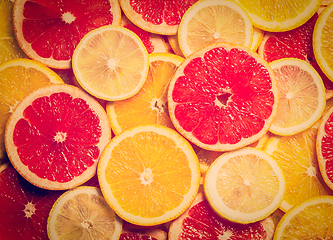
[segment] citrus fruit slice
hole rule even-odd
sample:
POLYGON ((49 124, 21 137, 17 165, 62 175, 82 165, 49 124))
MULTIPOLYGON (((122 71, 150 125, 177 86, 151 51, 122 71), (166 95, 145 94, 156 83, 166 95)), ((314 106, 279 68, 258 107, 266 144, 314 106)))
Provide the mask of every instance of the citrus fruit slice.
POLYGON ((33 184, 42 188, 55 190, 72 188, 81 184, 89 179, 96 173, 97 163, 103 149, 111 138, 111 133, 108 118, 103 108, 92 98, 81 90, 73 86, 62 84, 54 85, 40 88, 34 91, 23 99, 16 108, 9 118, 6 126, 5 137, 5 145, 8 156, 15 169, 26 179, 33 184))
POLYGON ((258 49, 263 39, 263 38, 265 31, 262 30, 258 28, 254 27, 253 28, 253 39, 252 43, 250 47, 251 50, 256 52, 258 49))
POLYGON ((326 92, 326 98, 333 96, 333 83, 323 72, 319 66, 313 52, 313 46, 312 42, 314 26, 318 18, 318 14, 316 12, 308 21, 299 27, 295 29, 289 31, 283 32, 266 32, 261 43, 259 47, 258 52, 266 61, 271 62, 283 58, 297 58, 309 62, 314 69, 319 73, 325 86, 326 92))
POLYGON ((331 30, 333 27, 332 19, 333 13, 333 3, 329 4, 319 16, 314 28, 313 37, 313 46, 314 54, 320 67, 330 80, 333 81, 333 67, 332 63, 333 59, 333 51, 332 47, 333 41, 333 35, 331 30))
POLYGON ((123 221, 123 225, 122 232, 119 238, 119 240, 167 240, 168 238, 167 232, 166 232, 158 227, 160 226, 140 226, 131 224, 125 221, 123 221))
POLYGON ((274 72, 279 90, 279 104, 277 113, 270 128, 270 131, 279 135, 293 135, 302 131, 312 126, 321 116, 325 108, 326 102, 325 89, 320 76, 314 68, 310 64, 305 61, 294 58, 284 58, 269 63, 274 72))
POLYGON ((184 57, 185 57, 180 48, 178 40, 178 33, 175 35, 168 35, 167 38, 170 45, 174 53, 179 56, 184 57))
POLYGON ((180 215, 189 207, 195 196, 198 190, 200 181, 200 173, 198 160, 196 155, 189 143, 179 134, 175 131, 169 128, 158 125, 145 125, 126 130, 113 138, 104 150, 98 165, 98 177, 103 194, 109 204, 121 218, 133 224, 147 226, 160 224, 171 221, 180 215))
POLYGON ((264 220, 249 224, 242 224, 231 222, 218 216, 210 206, 203 193, 198 193, 195 199, 190 207, 187 211, 174 221, 171 224, 169 231, 169 239, 187 240, 204 239, 245 239, 268 240, 272 239, 275 227, 271 217, 268 217, 264 220))
POLYGON ((5 240, 32 239, 48 239, 47 234, 47 219, 53 204, 57 199, 61 195, 62 191, 50 191, 38 188, 32 185, 21 177, 13 167, 8 163, 7 163, 0 166, 0 214, 0 239, 5 240))
POLYGON ((133 32, 123 27, 119 26, 110 25, 101 27, 90 32, 82 38, 75 50, 73 56, 73 70, 77 80, 82 87, 88 92, 94 96, 103 99, 111 101, 126 99, 132 96, 138 92, 144 83, 148 72, 148 53, 140 38, 133 32))
POLYGON ((320 6, 322 0, 305 0, 300 2, 296 1, 283 0, 277 1, 271 1, 261 0, 255 1, 237 0, 246 10, 250 16, 254 26, 263 30, 273 32, 281 32, 293 29, 301 25, 311 18, 320 6))
POLYGON ((241 149, 225 153, 216 159, 211 165, 207 171, 204 183, 204 191, 208 201, 214 210, 221 216, 231 221, 244 224, 251 223, 264 219, 274 212, 280 205, 283 199, 285 188, 285 180, 282 171, 273 158, 264 152, 254 148, 246 147, 241 149))
POLYGON ((162 35, 160 35, 148 32, 138 27, 131 22, 130 21, 126 16, 127 15, 122 15, 121 22, 120 26, 124 27, 130 30, 136 34, 141 40, 145 46, 149 54, 151 53, 164 52, 172 52, 171 46, 167 43, 162 35))
POLYGON ((302 202, 293 208, 284 215, 280 221, 274 234, 274 240, 287 239, 333 239, 333 227, 332 223, 333 213, 333 196, 322 196, 320 197, 315 197, 302 202))
POLYGON ((190 0, 184 1, 180 0, 170 1, 164 0, 160 1, 140 0, 119 0, 120 5, 124 13, 130 21, 142 29, 146 31, 151 32, 156 34, 169 35, 174 35, 177 33, 178 27, 182 17, 186 10, 198 0, 190 0))
POLYGON ((260 139, 268 130, 277 111, 278 97, 278 91, 273 71, 261 57, 246 47, 224 43, 214 43, 192 54, 180 64, 170 84, 168 91, 168 105, 171 120, 178 131, 190 141, 204 149, 218 151, 225 151, 232 150, 246 146, 260 139))
POLYGON ((51 209, 47 223, 47 231, 48 235, 51 240, 62 239, 107 239, 114 240, 119 239, 122 229, 122 221, 115 213, 106 202, 99 188, 86 186, 82 186, 67 191, 60 196, 54 204, 51 209))
POLYGON ((101 0, 91 1, 87 0, 81 1, 62 0, 46 1, 18 0, 14 2, 13 17, 14 33, 19 44, 25 53, 31 58, 53 68, 70 68, 73 51, 82 37, 92 30, 101 26, 112 24, 120 25, 121 11, 117 0, 101 0))
POLYGON ((226 42, 233 43, 249 47, 251 46, 253 38, 253 30, 252 23, 248 15, 238 3, 228 0, 202 0, 204 1, 199 1, 191 6, 185 13, 178 28, 178 37, 179 45, 183 53, 187 57, 192 53, 214 42, 226 42))
POLYGON ((316 145, 315 145, 318 128, 318 122, 315 125, 300 133, 290 136, 281 136, 273 135, 265 146, 264 151, 274 158, 282 170, 286 179, 286 189, 283 201, 280 207, 282 211, 286 212, 293 206, 309 198, 317 196, 325 195, 329 193, 329 189, 325 184, 320 173, 315 149, 316 145))
POLYGON ((15 38, 12 19, 12 12, 14 1, 8 0, 0 0, 0 53, 1 51, 0 58, 0 64, 11 59, 18 58, 22 58, 27 57, 21 49, 17 42, 15 38))
POLYGON ((327 185, 333 190, 333 158, 332 154, 333 148, 333 134, 332 130, 333 120, 333 106, 323 116, 319 127, 317 136, 316 145, 317 154, 318 158, 319 168, 322 176, 327 185))
POLYGON ((4 157, 5 151, 4 138, 5 126, 9 117, 18 104, 21 100, 35 89, 47 85, 51 83, 63 83, 62 79, 54 72, 48 68, 41 64, 35 61, 27 59, 13 59, 0 64, 0 90, 1 88, 0 95, 0 159, 4 157))
POLYGON ((130 98, 120 101, 108 102, 106 108, 114 133, 117 134, 127 129, 144 124, 158 124, 173 128, 173 125, 169 116, 167 102, 167 90, 171 79, 178 66, 184 59, 174 54, 166 53, 153 53, 149 55, 149 70, 147 78, 143 86, 137 94, 130 98))

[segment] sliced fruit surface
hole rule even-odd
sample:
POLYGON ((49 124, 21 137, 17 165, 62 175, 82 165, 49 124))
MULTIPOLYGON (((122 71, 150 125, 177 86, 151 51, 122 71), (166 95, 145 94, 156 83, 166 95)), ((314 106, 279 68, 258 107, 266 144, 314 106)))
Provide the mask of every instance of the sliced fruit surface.
POLYGON ((285 190, 285 180, 282 171, 273 158, 263 151, 250 147, 246 147, 241 149, 225 153, 218 157, 211 165, 207 171, 204 182, 204 192, 211 207, 222 217, 234 222, 245 224, 249 223, 253 223, 264 219, 274 212, 281 204, 285 190))
POLYGON ((64 0, 66 1, 58 0, 53 1, 43 0, 34 1, 30 0, 19 0, 14 2, 13 16, 14 33, 19 44, 23 51, 31 58, 53 68, 70 68, 73 52, 82 37, 92 30, 105 25, 113 24, 120 25, 121 13, 119 4, 117 0, 96 0, 92 1, 64 0))
POLYGON ((156 226, 140 226, 131 224, 125 221, 123 221, 123 225, 122 232, 119 238, 119 240, 167 240, 168 238, 168 233, 156 226))
POLYGON ((104 150, 98 165, 98 177, 103 194, 109 204, 121 218, 133 224, 146 226, 162 224, 171 221, 180 215, 189 207, 195 196, 198 190, 200 181, 200 174, 199 163, 196 155, 189 143, 179 134, 175 131, 169 128, 158 125, 145 125, 132 128, 124 131, 113 138, 104 150))
POLYGON ((259 47, 258 52, 266 61, 271 62, 283 58, 297 58, 309 62, 314 69, 319 73, 325 86, 327 99, 333 95, 333 83, 324 73, 319 66, 317 62, 318 61, 314 56, 312 40, 314 27, 318 18, 318 13, 315 13, 308 21, 299 27, 289 31, 283 32, 266 32, 261 43, 259 47))
POLYGON ((143 86, 135 96, 121 101, 108 102, 106 109, 111 123, 112 129, 116 135, 127 129, 144 124, 159 124, 167 127, 174 128, 169 116, 167 101, 167 91, 170 81, 178 66, 184 59, 174 54, 166 53, 153 53, 149 55, 149 69, 147 78, 143 86))
POLYGON ((5 143, 6 151, 11 162, 17 171, 26 179, 33 184, 41 188, 57 190, 64 189, 69 189, 79 185, 88 180, 96 173, 97 163, 102 151, 111 138, 111 132, 109 122, 105 110, 101 107, 97 101, 81 90, 73 86, 62 84, 56 84, 49 86, 40 88, 34 91, 23 99, 16 108, 9 118, 6 126, 5 137, 5 143))
POLYGON ((281 168, 286 178, 286 189, 280 209, 286 212, 293 206, 303 201, 312 197, 331 194, 330 190, 326 185, 322 178, 319 167, 315 149, 316 147, 316 140, 318 129, 318 124, 315 124, 314 126, 300 133, 290 136, 281 136, 273 135, 268 142, 264 149, 265 152, 272 156, 281 168))
POLYGON ((135 33, 123 27, 119 26, 110 25, 101 27, 90 32, 82 39, 74 51, 72 64, 74 73, 79 84, 88 92, 95 97, 111 101, 122 100, 130 97, 137 93, 143 85, 146 79, 149 67, 148 52, 141 40, 135 33))
POLYGON ((82 186, 67 191, 61 195, 53 205, 48 217, 47 226, 47 231, 48 235, 51 240, 64 239, 105 239, 118 240, 122 230, 122 221, 115 213, 106 202, 99 188, 87 186, 82 186))
POLYGON ((333 47, 332 49, 333 41, 333 34, 331 30, 333 27, 332 16, 333 18, 333 2, 327 6, 319 16, 314 29, 313 36, 313 44, 314 54, 320 67, 330 80, 333 81, 333 67, 332 63, 333 59, 333 47))
POLYGON ((168 35, 173 35, 177 34, 178 27, 184 14, 188 8, 199 0, 189 0, 185 1, 179 0, 172 1, 166 0, 161 1, 139 0, 119 0, 120 5, 124 13, 128 18, 132 22, 143 30, 157 34, 168 35))
POLYGON ((319 167, 322 176, 327 185, 333 190, 333 158, 332 154, 333 148, 333 134, 332 130, 333 122, 333 107, 331 107, 325 114, 322 118, 318 131, 316 142, 316 147, 318 159, 319 167))
POLYGON ((8 0, 1 0, 0 3, 0 53, 1 51, 0 58, 0 64, 11 59, 18 58, 23 58, 27 57, 20 47, 16 40, 14 33, 12 18, 12 11, 14 3, 14 1, 8 0))
POLYGON ((259 55, 244 47, 227 43, 214 43, 192 54, 181 63, 171 81, 168 91, 168 104, 171 120, 178 131, 189 140, 195 144, 207 150, 222 151, 234 150, 250 144, 258 140, 266 134, 272 122, 277 110, 278 98, 278 91, 274 74, 270 67, 259 55))
POLYGON ((5 127, 9 117, 12 113, 16 107, 18 103, 30 93, 34 90, 40 87, 48 85, 51 83, 57 83, 62 84, 63 82, 61 78, 54 72, 48 68, 36 61, 31 60, 27 59, 13 59, 5 62, 0 65, 0 90, 1 88, 0 95, 0 159, 4 157, 5 152, 4 137, 5 127))
POLYGON ((264 220, 249 224, 242 224, 231 222, 218 216, 210 206, 203 193, 198 193, 195 199, 189 209, 172 223, 169 230, 169 239, 187 240, 204 239, 241 239, 264 240, 272 239, 275 228, 272 218, 268 217, 264 220))
POLYGON ((255 1, 237 0, 246 10, 249 14, 253 23, 253 25, 263 30, 273 32, 281 32, 293 29, 300 26, 312 17, 315 12, 317 11, 321 4, 321 0, 315 0, 293 1, 286 0, 272 1, 261 0, 255 1))
POLYGON ((202 0, 204 1, 199 1, 191 6, 185 13, 178 28, 178 41, 183 54, 187 57, 192 53, 214 42, 227 42, 242 45, 247 47, 251 46, 253 38, 253 30, 252 23, 247 13, 239 4, 234 1, 224 0, 202 0))
POLYGON ((312 66, 305 61, 294 58, 284 58, 269 63, 275 75, 279 91, 279 104, 277 113, 270 128, 270 131, 279 135, 293 135, 302 131, 312 126, 321 116, 325 108, 326 104, 325 88, 320 76, 312 66))
POLYGON ((322 196, 320 197, 315 197, 302 202, 291 209, 283 216, 278 225, 274 235, 274 240, 287 239, 333 239, 333 227, 332 223, 333 215, 333 196, 322 196))
POLYGON ((253 28, 253 38, 252 45, 251 43, 250 49, 256 52, 258 49, 263 39, 263 37, 265 33, 266 32, 258 28, 254 27, 253 28))
POLYGON ((1 214, 0 223, 0 238, 3 240, 12 240, 23 239, 27 240, 38 239, 48 239, 47 232, 47 219, 50 211, 54 203, 62 193, 62 191, 50 191, 38 188, 28 182, 20 176, 10 163, 7 163, 0 166, 0 216, 1 214))

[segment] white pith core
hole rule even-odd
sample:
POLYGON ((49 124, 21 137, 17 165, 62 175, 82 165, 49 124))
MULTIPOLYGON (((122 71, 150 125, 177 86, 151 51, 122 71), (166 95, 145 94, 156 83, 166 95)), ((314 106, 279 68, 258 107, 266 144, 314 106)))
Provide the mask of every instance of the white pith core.
POLYGON ((228 230, 226 231, 221 235, 218 236, 218 239, 221 240, 227 240, 231 239, 231 238, 233 235, 232 231, 228 230))
POLYGON ((32 215, 35 214, 35 209, 36 211, 35 207, 35 204, 34 204, 30 202, 28 202, 25 206, 24 213, 25 211, 25 215, 27 218, 31 218, 32 215))
POLYGON ((91 221, 90 220, 86 220, 81 223, 81 224, 84 229, 88 229, 93 227, 93 225, 91 221))
POLYGON ((68 24, 72 23, 75 19, 76 19, 74 15, 69 12, 67 12, 62 15, 62 20, 66 22, 68 24))
POLYGON ((311 177, 315 177, 317 174, 317 169, 315 167, 311 166, 307 169, 307 174, 311 177))
POLYGON ((108 61, 108 65, 109 69, 114 70, 116 69, 117 65, 117 63, 115 59, 111 59, 109 60, 108 61))
POLYGON ((153 169, 147 168, 140 174, 140 179, 142 182, 142 184, 146 185, 150 184, 153 180, 153 175, 154 177, 152 170, 153 169))
POLYGON ((151 102, 153 103, 151 107, 155 109, 159 112, 168 112, 166 111, 167 109, 165 104, 164 106, 164 104, 161 100, 156 98, 157 99, 155 99, 151 102))
POLYGON ((64 142, 66 140, 67 134, 68 133, 61 132, 57 132, 55 136, 54 137, 54 141, 58 142, 59 143, 64 142))

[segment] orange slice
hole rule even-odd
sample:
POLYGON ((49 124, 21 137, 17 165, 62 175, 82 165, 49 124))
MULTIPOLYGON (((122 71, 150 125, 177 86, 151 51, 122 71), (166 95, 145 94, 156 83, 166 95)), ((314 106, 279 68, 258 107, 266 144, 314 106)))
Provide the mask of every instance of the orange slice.
POLYGON ((170 117, 176 129, 190 141, 204 149, 218 151, 226 151, 241 148, 258 140, 266 134, 276 114, 278 101, 278 91, 273 71, 261 57, 247 48, 226 43, 214 43, 192 54, 181 63, 171 81, 168 92, 168 102, 170 117))
POLYGON ((54 85, 39 88, 31 93, 22 100, 15 109, 8 120, 5 133, 5 145, 8 156, 15 169, 26 179, 33 184, 41 188, 56 190, 69 189, 79 185, 91 178, 96 173, 97 163, 102 151, 111 138, 111 134, 109 122, 105 112, 98 102, 78 88, 68 85, 62 84, 54 85))
POLYGON ((147 50, 138 36, 133 32, 123 27, 110 25, 101 27, 92 31, 85 35, 76 48, 73 55, 73 60, 72 64, 74 73, 79 84, 88 92, 92 95, 98 98, 110 101, 122 100, 130 97, 137 93, 143 85, 146 79, 148 71, 148 54, 147 50))
POLYGON ((114 133, 117 134, 127 129, 144 124, 158 124, 172 128, 174 127, 169 117, 167 102, 167 90, 171 79, 178 66, 184 59, 176 55, 167 53, 153 53, 149 55, 149 70, 147 78, 143 86, 137 94, 130 98, 120 101, 108 102, 106 108, 114 133))
POLYGON ((117 0, 102 0, 92 1, 88 0, 78 1, 64 0, 44 1, 22 0, 18 0, 14 2, 13 15, 13 22, 16 39, 23 50, 29 57, 53 68, 70 68, 73 52, 82 37, 92 30, 105 25, 113 24, 120 25, 121 11, 117 0))
POLYGON ((168 222, 174 219, 180 215, 189 207, 195 196, 198 190, 200 181, 200 173, 198 160, 196 155, 189 143, 180 135, 172 129, 158 125, 145 125, 126 130, 114 137, 104 150, 98 165, 98 176, 102 192, 106 200, 115 212, 123 219, 131 223, 138 225, 156 225, 168 222))
POLYGON ((225 42, 237 44, 249 47, 251 46, 253 38, 253 29, 251 20, 244 9, 240 5, 233 1, 225 0, 204 0, 196 3, 189 8, 184 15, 178 29, 178 37, 179 45, 183 53, 187 57, 192 53, 214 42, 225 42))
POLYGON ((285 190, 285 180, 282 171, 273 158, 264 152, 254 148, 247 147, 241 149, 223 154, 215 160, 209 168, 206 174, 204 184, 204 191, 208 201, 214 210, 222 217, 234 222, 246 224, 256 222, 264 219, 274 212, 281 204, 285 190))

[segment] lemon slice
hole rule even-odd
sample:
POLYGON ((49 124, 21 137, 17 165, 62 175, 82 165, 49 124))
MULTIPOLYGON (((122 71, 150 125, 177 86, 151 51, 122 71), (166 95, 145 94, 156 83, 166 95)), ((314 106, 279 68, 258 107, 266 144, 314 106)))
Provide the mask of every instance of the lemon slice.
POLYGON ((80 85, 88 92, 94 96, 106 100, 113 101, 125 99, 130 97, 137 93, 143 85, 148 72, 148 53, 144 45, 138 36, 133 32, 123 27, 111 25, 101 27, 90 32, 84 36, 74 51, 72 65, 74 73, 80 85))
POLYGON ((279 104, 277 113, 270 128, 270 131, 278 135, 293 135, 302 131, 312 126, 321 116, 325 108, 326 103, 325 88, 320 76, 314 68, 308 63, 302 60, 291 58, 283 58, 270 63, 277 81, 279 92, 279 104))
POLYGON ((178 39, 180 48, 185 56, 187 56, 203 47, 215 42, 225 42, 232 43, 249 47, 251 46, 253 38, 253 28, 252 23, 247 13, 240 5, 233 1, 227 0, 205 0, 203 1, 199 1, 191 6, 185 13, 179 26, 178 33, 178 39))
POLYGON ((206 174, 204 184, 204 191, 211 206, 219 215, 231 221, 244 224, 258 221, 264 219, 275 211, 280 205, 282 201, 285 189, 285 182, 283 174, 280 168, 274 160, 269 155, 262 151, 254 148, 247 147, 234 151, 225 153, 218 157, 210 166, 206 174))
POLYGON ((47 226, 48 235, 51 240, 64 239, 107 239, 114 240, 119 239, 122 229, 122 220, 114 212, 106 202, 99 188, 87 186, 81 186, 65 192, 58 199, 54 204, 49 214, 47 226))

